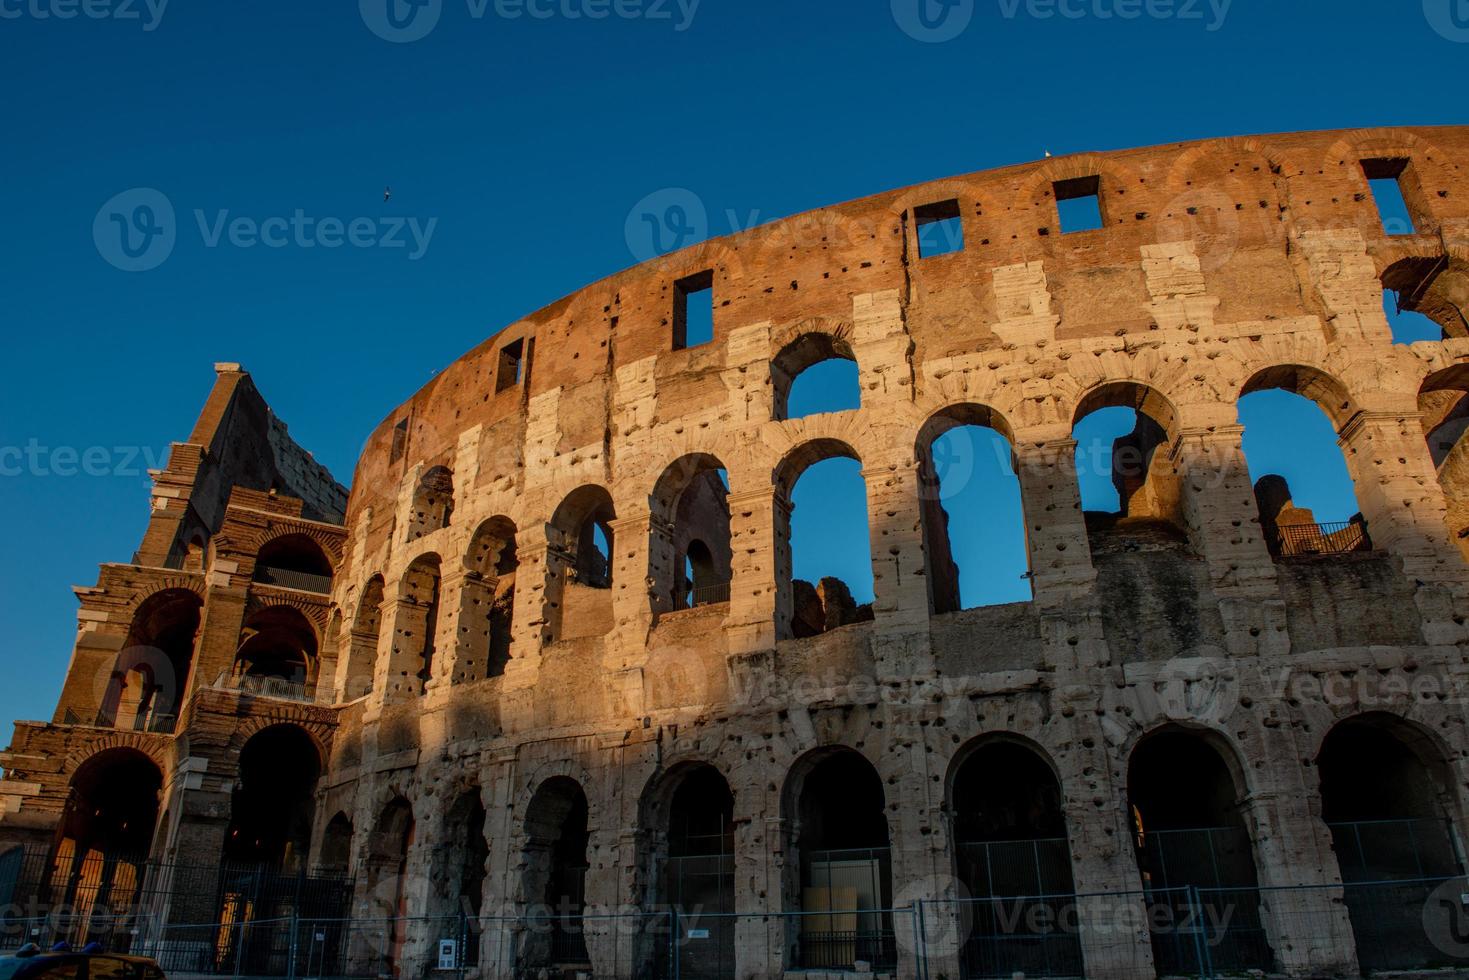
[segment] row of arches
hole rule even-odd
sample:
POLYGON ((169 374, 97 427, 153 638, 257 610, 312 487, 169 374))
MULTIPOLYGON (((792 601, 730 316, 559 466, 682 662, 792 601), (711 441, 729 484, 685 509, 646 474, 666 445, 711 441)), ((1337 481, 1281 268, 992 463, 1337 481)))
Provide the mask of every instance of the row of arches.
MULTIPOLYGON (((1159 975, 1188 973, 1196 952, 1188 935, 1160 925, 1195 913, 1189 903, 1216 904, 1203 917, 1217 970, 1273 972, 1281 966, 1284 923, 1272 921, 1262 897, 1258 840, 1269 817, 1257 808, 1243 764, 1221 736, 1176 725, 1155 731, 1138 741, 1125 763, 1125 802, 1139 892, 1162 919, 1152 933, 1152 957, 1159 975)), ((1001 733, 978 738, 957 754, 947 776, 944 815, 950 831, 964 976, 1081 976, 1085 968, 1084 935, 1050 928, 1017 929, 1002 900, 1020 899, 1053 907, 1050 922, 1065 921, 1065 906, 1076 901, 1070 805, 1062 780, 1043 750, 1023 737, 1001 733)), ((779 908, 788 914, 778 940, 787 969, 850 969, 859 961, 880 970, 898 963, 891 822, 904 804, 890 797, 875 767, 857 749, 833 745, 808 753, 791 766, 780 797, 780 841, 764 842, 782 854, 779 908)), ((1397 717, 1369 714, 1342 721, 1325 738, 1318 757, 1319 813, 1335 851, 1363 970, 1409 966, 1433 958, 1428 942, 1382 947, 1379 909, 1354 883, 1396 881, 1426 893, 1440 880, 1463 873, 1451 769, 1434 741, 1397 717)), ((715 765, 682 763, 651 782, 641 804, 640 903, 643 908, 678 908, 683 927, 705 938, 680 954, 688 976, 721 977, 736 975, 736 795, 715 765)), ((513 955, 519 969, 594 963, 599 955, 588 912, 588 849, 595 837, 584 787, 564 774, 541 782, 522 811, 516 899, 549 924, 518 939, 513 955)), ((482 839, 482 821, 467 830, 451 815, 448 848, 482 839)), ((401 797, 384 810, 380 829, 410 811, 401 797)), ((484 885, 477 867, 458 881, 484 885)), ((408 860, 406 850, 380 865, 389 868, 408 860)))
MULTIPOLYGON (((921 427, 914 450, 929 608, 934 614, 1031 599, 1031 536, 1013 430, 1006 418, 983 404, 953 404, 936 413, 921 427)), ((1243 450, 1267 547, 1275 558, 1372 547, 1354 482, 1371 471, 1350 471, 1337 435, 1358 413, 1346 387, 1318 369, 1289 365, 1258 372, 1240 389, 1243 450)), ((874 583, 867 491, 857 448, 827 436, 799 444, 773 471, 777 637, 801 637, 871 618, 874 583), (822 471, 839 464, 846 497, 822 471)), ((1160 539, 1202 551, 1200 521, 1192 514, 1177 453, 1181 432, 1177 409, 1157 390, 1135 381, 1099 384, 1080 400, 1074 413, 1075 467, 1093 555, 1117 533, 1155 532, 1160 539)), ((693 453, 673 461, 655 483, 649 499, 648 591, 654 613, 728 600, 734 562, 727 468, 713 453, 693 453)), ((556 507, 547 526, 546 643, 609 631, 618 512, 608 489, 591 484, 574 490, 556 507)), ((1426 442, 1453 498, 1461 488, 1444 464, 1469 422, 1469 374, 1452 368, 1431 377, 1424 385, 1426 442)), ((418 606, 433 613, 437 556, 417 558, 400 590, 418 606)), ((504 667, 510 623, 504 618, 490 630, 496 653, 472 652, 473 676, 492 676, 504 667)), ((496 517, 493 532, 479 531, 474 541, 500 541, 496 583, 511 575, 515 525, 496 517)), ((375 577, 359 605, 357 633, 375 638, 383 585, 375 577)), ((407 629, 421 663, 434 631, 415 621, 407 629)), ((1209 462, 1225 472, 1232 463, 1225 459, 1209 462)))

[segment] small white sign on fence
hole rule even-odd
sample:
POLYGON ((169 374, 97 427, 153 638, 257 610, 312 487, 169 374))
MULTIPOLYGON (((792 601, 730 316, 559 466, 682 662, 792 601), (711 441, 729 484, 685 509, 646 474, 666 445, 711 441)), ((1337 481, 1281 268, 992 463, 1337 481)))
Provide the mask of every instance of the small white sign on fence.
POLYGON ((458 966, 458 941, 451 939, 444 939, 439 941, 438 948, 438 970, 456 970, 458 966))
POLYGON ((692 940, 708 940, 710 933, 708 929, 690 929, 687 933, 687 939, 692 940))

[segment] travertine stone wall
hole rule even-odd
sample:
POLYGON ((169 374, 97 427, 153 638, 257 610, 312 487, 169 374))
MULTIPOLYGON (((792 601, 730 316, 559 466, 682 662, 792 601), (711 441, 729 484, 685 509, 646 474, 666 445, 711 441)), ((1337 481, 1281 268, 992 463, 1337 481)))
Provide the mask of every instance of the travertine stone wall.
MULTIPOLYGON (((1436 468, 1424 437, 1469 388, 1469 326, 1444 314, 1469 266, 1469 128, 1368 130, 1244 138, 1060 158, 923 185, 813 212, 667 256, 583 289, 486 340, 387 418, 366 445, 334 554, 337 660, 313 710, 328 713, 316 833, 339 811, 352 819, 361 912, 375 907, 366 861, 383 808, 405 798, 419 829, 408 866, 428 870, 447 807, 469 786, 483 793, 489 849, 484 908, 513 914, 537 900, 524 887, 538 847, 526 816, 537 789, 554 776, 575 779, 589 800, 588 902, 611 910, 655 901, 649 805, 689 763, 711 763, 735 798, 735 905, 743 913, 790 910, 795 864, 787 781, 812 752, 841 745, 869 759, 884 784, 895 902, 956 895, 949 789, 957 759, 983 737, 1019 737, 1043 755, 1060 778, 1076 890, 1092 894, 1140 888, 1126 803, 1129 753, 1147 735, 1172 725, 1208 735, 1230 765, 1263 885, 1340 884, 1313 763, 1335 722, 1375 711, 1406 718, 1453 772, 1449 815, 1462 825, 1468 746, 1461 686, 1468 635, 1461 449, 1436 468), (1030 560, 1031 602, 933 615, 921 490, 925 424, 959 409, 988 419, 1013 446, 1030 560), (1299 561, 1271 559, 1244 457, 1237 399, 1270 387, 1315 399, 1336 426, 1374 550, 1299 561), (861 460, 875 590, 871 619, 802 640, 791 637, 790 487, 808 465, 832 455, 861 460), (653 495, 669 468, 695 454, 716 458, 729 478, 729 602, 672 611, 665 597, 676 532, 653 495), (1137 521, 1089 528, 1080 506, 1071 429, 1081 414, 1114 404, 1139 408, 1162 429, 1137 521), (465 561, 477 530, 494 518, 514 523, 517 561, 509 662, 501 675, 454 684, 467 657, 465 561), (783 419, 782 392, 811 349, 849 354, 860 367, 861 409, 783 419), (565 504, 592 486, 611 499, 611 589, 572 582, 565 504), (434 676, 422 694, 396 683, 422 633, 423 610, 403 599, 405 575, 425 555, 442 567, 434 676), (1416 234, 1385 235, 1361 166, 1371 159, 1409 160, 1416 234), (675 282, 712 271, 716 318, 712 344, 673 350, 675 282), (1395 346, 1382 305, 1384 281, 1441 318, 1445 340, 1395 346), (920 259, 913 208, 955 199, 963 219, 964 250, 920 259), (1054 182, 1098 177, 1104 228, 1063 235, 1055 210, 1054 182), (422 476, 437 465, 452 471, 454 502, 447 527, 408 534, 422 476), (522 384, 496 385, 502 349, 519 341, 532 351, 522 384), (375 642, 361 604, 375 576, 385 584, 375 642), (365 699, 346 680, 376 676, 365 699), (1412 693, 1426 679, 1443 697, 1412 693)), ((1266 925, 1280 966, 1302 977, 1355 970, 1350 924, 1330 888, 1276 901, 1266 925)), ((206 596, 199 671, 236 640, 247 597, 214 554, 181 584, 206 596)), ((7 761, 5 826, 54 804, 32 791, 52 744, 27 727, 7 761)), ((738 976, 775 977, 788 968, 784 925, 749 917, 738 924, 738 976)), ((1145 930, 1083 936, 1089 974, 1131 978, 1152 962, 1145 930)), ((107 660, 106 600, 87 597, 71 683, 107 660)), ((590 941, 599 976, 632 968, 607 936, 590 941)), ((406 956, 430 956, 432 935, 413 932, 406 956)), ((427 876, 407 891, 411 907, 430 900, 427 876)))

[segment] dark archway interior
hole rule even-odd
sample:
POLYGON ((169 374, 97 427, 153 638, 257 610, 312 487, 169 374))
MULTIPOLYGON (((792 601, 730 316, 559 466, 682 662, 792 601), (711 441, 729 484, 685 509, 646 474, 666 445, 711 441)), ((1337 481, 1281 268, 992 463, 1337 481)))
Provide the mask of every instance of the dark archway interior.
MULTIPOLYGON (((332 577, 333 572, 332 565, 320 546, 308 536, 303 534, 293 534, 275 538, 263 545, 257 554, 255 580, 271 582, 270 571, 294 572, 312 576, 332 577)), ((290 580, 277 583, 289 587, 293 587, 290 580)))
POLYGON ((1378 881, 1409 878, 1443 877, 1458 874, 1461 864, 1453 838, 1452 826, 1442 805, 1438 783, 1424 759, 1395 732, 1366 720, 1341 723, 1328 734, 1317 760, 1320 776, 1322 816, 1330 828, 1344 881, 1378 881))
MULTIPOLYGON (((1206 890, 1198 894, 1208 920, 1218 924, 1207 938, 1216 951, 1215 966, 1231 972, 1274 969, 1274 954, 1262 922, 1253 844, 1244 821, 1241 791, 1223 757, 1203 736, 1180 730, 1168 730, 1147 737, 1134 749, 1129 763, 1128 796, 1134 824, 1136 855, 1142 881, 1147 888, 1174 890, 1159 893, 1176 916, 1188 914, 1177 898, 1187 886, 1206 890)), ((1178 931, 1153 931, 1153 948, 1160 975, 1186 972, 1189 952, 1174 940, 1178 931)))
POLYGON ((259 611, 248 618, 242 631, 242 640, 236 655, 236 671, 242 675, 257 678, 273 678, 303 686, 308 682, 318 651, 316 633, 309 621, 296 609, 286 606, 274 606, 259 611))
POLYGON ((670 804, 668 836, 670 857, 689 857, 733 854, 733 796, 724 777, 711 766, 700 766, 683 779, 674 793, 670 804))
POLYGON ((551 962, 583 964, 589 962, 580 917, 586 909, 585 880, 589 865, 589 812, 587 799, 580 785, 570 777, 558 776, 548 780, 538 788, 527 810, 525 822, 526 839, 522 877, 523 897, 536 913, 550 917, 550 931, 531 937, 522 955, 527 967, 546 966, 551 962))
POLYGON ((1015 841, 1065 837, 1066 831, 1059 785, 1053 771, 1035 752, 1013 742, 993 742, 976 750, 965 759, 955 778, 953 802, 956 840, 961 841, 1015 841))
POLYGON ((856 752, 842 751, 833 754, 816 764, 802 781, 798 811, 800 826, 799 846, 803 854, 820 851, 878 848, 889 846, 889 834, 885 811, 885 796, 880 778, 870 763, 856 752))
POLYGON ((232 813, 224 849, 224 858, 230 862, 288 870, 304 869, 308 855, 316 785, 320 774, 320 756, 311 737, 294 725, 276 725, 258 732, 244 745, 240 755, 240 777, 232 798, 232 813))
POLYGON ((134 750, 116 749, 103 752, 84 763, 73 777, 60 828, 60 838, 73 842, 73 851, 78 857, 94 851, 104 855, 138 859, 146 858, 150 850, 159 808, 162 774, 150 759, 134 750))
POLYGON ((332 874, 346 874, 349 868, 355 827, 345 813, 338 812, 329 822, 324 832, 318 864, 321 871, 332 874))

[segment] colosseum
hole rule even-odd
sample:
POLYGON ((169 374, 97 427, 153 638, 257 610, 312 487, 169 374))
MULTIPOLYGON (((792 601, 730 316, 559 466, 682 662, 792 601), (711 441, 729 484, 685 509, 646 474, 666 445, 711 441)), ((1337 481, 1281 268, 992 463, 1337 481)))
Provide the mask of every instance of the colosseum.
POLYGON ((349 493, 292 440, 240 365, 223 364, 194 430, 155 474, 148 525, 136 553, 78 589, 78 639, 51 719, 16 724, 0 784, 0 877, 6 941, 98 938, 158 956, 169 973, 307 977, 896 977, 1355 975, 1469 966, 1469 890, 1463 853, 1469 771, 1465 705, 1469 599, 1469 319, 1469 126, 1235 138, 1057 158, 931 183, 815 211, 672 253, 585 288, 493 335, 387 416, 364 446, 349 493), (932 445, 957 427, 989 428, 1009 445, 1023 516, 1030 600, 964 609, 932 445), (1251 478, 1236 403, 1275 388, 1312 400, 1332 422, 1361 513, 1345 525, 1318 524, 1279 477, 1251 478), (808 467, 837 456, 861 462, 875 599, 859 606, 840 580, 793 580, 791 492, 808 467), (1134 409, 1133 470, 1117 469, 1118 513, 1082 509, 1073 429, 1094 411, 1134 409), (788 395, 801 372, 833 357, 857 364, 861 407, 791 418, 788 395), (1395 344, 1384 294, 1443 328, 1440 339, 1395 344), (1060 205, 1093 201, 1100 227, 1068 229, 1060 205), (1400 191, 1409 218, 1384 221, 1382 184, 1400 191), (688 330, 693 303, 712 307, 712 340, 688 330), (959 234, 935 250, 923 231, 939 224, 959 234))

